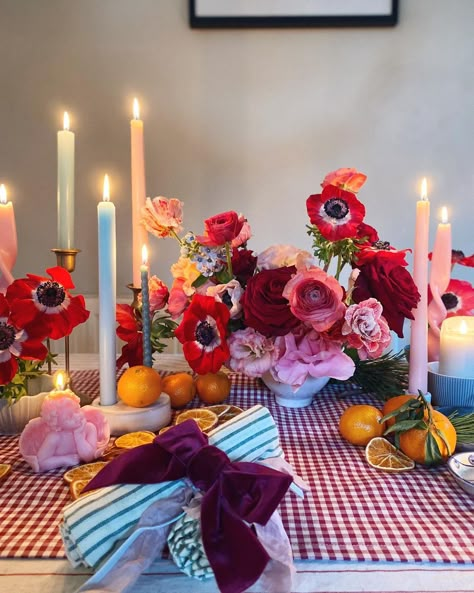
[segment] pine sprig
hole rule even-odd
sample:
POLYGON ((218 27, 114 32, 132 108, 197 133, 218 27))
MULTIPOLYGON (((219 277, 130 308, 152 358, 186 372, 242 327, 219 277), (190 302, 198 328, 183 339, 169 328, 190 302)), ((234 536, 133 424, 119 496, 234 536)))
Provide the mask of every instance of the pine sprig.
POLYGON ((451 414, 448 417, 455 429, 458 443, 463 443, 465 444, 474 443, 474 412, 464 415, 460 415, 458 411, 456 411, 451 414))
MULTIPOLYGON (((403 394, 408 387, 408 364, 406 360, 404 350, 397 353, 390 352, 372 360, 360 360, 356 353, 353 357, 356 366, 355 372, 350 381, 357 384, 366 393, 372 393, 377 397, 384 400, 388 399, 393 396, 403 394)), ((345 352, 350 355, 350 352, 345 352)))

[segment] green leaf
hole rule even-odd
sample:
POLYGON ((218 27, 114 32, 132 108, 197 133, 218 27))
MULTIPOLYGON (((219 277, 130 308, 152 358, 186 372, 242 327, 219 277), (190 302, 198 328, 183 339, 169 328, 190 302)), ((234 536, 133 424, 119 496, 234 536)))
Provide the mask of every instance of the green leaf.
POLYGON ((197 288, 201 286, 207 282, 208 278, 205 276, 201 274, 192 284, 193 287, 197 288))
POLYGON ((440 464, 443 460, 440 449, 438 443, 432 433, 428 432, 425 443, 425 461, 426 465, 436 465, 440 464))
POLYGON ((409 420, 404 420, 397 422, 387 429, 385 430, 384 435, 387 435, 393 433, 401 433, 414 428, 418 428, 422 429, 426 427, 426 424, 418 419, 411 419, 409 420))

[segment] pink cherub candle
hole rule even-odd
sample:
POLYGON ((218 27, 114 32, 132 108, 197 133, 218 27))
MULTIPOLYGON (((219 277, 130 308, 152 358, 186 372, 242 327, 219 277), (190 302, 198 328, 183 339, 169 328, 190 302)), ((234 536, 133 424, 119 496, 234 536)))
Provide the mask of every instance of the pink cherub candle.
POLYGON ((20 437, 19 446, 21 455, 34 471, 39 472, 45 471, 55 468, 72 466, 84 462, 90 462, 102 455, 109 442, 110 430, 107 420, 99 410, 90 406, 80 407, 80 399, 69 389, 63 390, 57 389, 50 392, 46 397, 42 405, 40 417, 32 420, 27 424, 20 437))

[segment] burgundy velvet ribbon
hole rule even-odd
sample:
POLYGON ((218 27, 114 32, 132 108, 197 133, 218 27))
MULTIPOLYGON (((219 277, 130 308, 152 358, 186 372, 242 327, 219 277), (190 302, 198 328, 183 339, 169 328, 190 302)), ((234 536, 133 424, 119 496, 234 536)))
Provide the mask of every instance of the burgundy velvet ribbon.
POLYGON ((292 482, 292 478, 288 475, 255 463, 241 462, 231 462, 226 454, 217 447, 208 445, 208 438, 192 420, 188 420, 159 435, 152 443, 134 448, 111 461, 86 487, 85 491, 121 483, 132 483, 147 484, 175 480, 186 477, 199 489, 204 491, 201 507, 201 529, 204 548, 220 590, 224 593, 242 593, 260 577, 268 562, 269 556, 249 524, 256 523, 265 525, 275 510, 292 482))

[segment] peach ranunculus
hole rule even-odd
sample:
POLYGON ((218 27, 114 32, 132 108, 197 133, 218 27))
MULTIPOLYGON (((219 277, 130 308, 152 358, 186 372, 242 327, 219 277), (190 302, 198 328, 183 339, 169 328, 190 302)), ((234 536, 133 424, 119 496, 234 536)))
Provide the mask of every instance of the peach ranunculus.
POLYGON ((164 238, 174 236, 182 230, 182 209, 183 205, 181 201, 175 198, 168 199, 164 197, 160 196, 153 199, 147 197, 145 205, 141 210, 142 218, 142 223, 148 232, 160 238, 164 238))
POLYGON ((345 380, 351 377, 355 370, 355 365, 351 358, 342 351, 340 344, 325 340, 318 332, 311 330, 306 334, 299 337, 291 333, 275 338, 275 345, 279 358, 273 366, 270 371, 274 379, 293 386, 294 391, 301 386, 308 376, 317 377, 330 377, 340 380, 345 380))
POLYGON ((380 356, 391 341, 390 329, 385 319, 382 315, 383 309, 379 301, 373 298, 370 298, 366 300, 348 307, 345 314, 345 321, 342 329, 342 333, 346 338, 349 346, 357 349, 360 360, 374 359, 380 356))
POLYGON ((174 278, 183 280, 182 289, 187 296, 192 296, 196 291, 192 284, 201 275, 195 263, 186 257, 180 257, 171 267, 171 272, 174 278))
POLYGON ((283 291, 283 295, 289 302, 293 315, 310 326, 317 331, 322 332, 327 330, 336 322, 344 316, 346 307, 342 301, 344 297, 344 290, 335 278, 330 276, 320 268, 315 267, 310 269, 298 271, 286 285, 283 291))
POLYGON ((357 193, 367 179, 366 175, 359 172, 354 168, 341 168, 326 175, 321 185, 323 188, 329 185, 333 185, 347 191, 357 193))
POLYGON ((169 294, 168 287, 156 276, 154 275, 149 278, 149 300, 150 308, 151 312, 160 310, 164 308, 168 300, 169 294))
POLYGON ((228 342, 230 353, 230 358, 227 364, 233 371, 239 372, 251 377, 261 377, 265 372, 269 371, 276 359, 277 354, 272 339, 264 336, 252 328, 248 327, 230 334, 228 342))
POLYGON ((263 251, 258 255, 257 266, 258 269, 274 269, 282 267, 286 267, 296 265, 298 261, 305 261, 309 258, 312 258, 311 254, 294 246, 285 244, 277 244, 269 247, 263 251))

